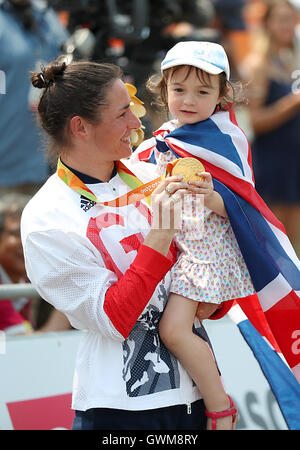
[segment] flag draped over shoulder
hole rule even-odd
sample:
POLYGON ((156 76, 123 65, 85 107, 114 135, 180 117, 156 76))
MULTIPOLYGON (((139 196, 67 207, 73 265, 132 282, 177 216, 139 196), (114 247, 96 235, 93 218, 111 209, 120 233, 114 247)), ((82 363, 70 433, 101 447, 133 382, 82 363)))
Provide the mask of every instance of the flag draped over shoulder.
MULTIPOLYGON (((286 234, 284 227, 270 210, 255 189, 250 146, 243 131, 237 125, 233 108, 225 111, 218 111, 205 121, 172 129, 169 121, 153 134, 157 137, 144 142, 137 151, 137 159, 155 161, 155 146, 160 153, 170 150, 178 157, 194 156, 201 160, 207 172, 213 176, 214 188, 223 198, 230 222, 249 271, 259 302, 257 307, 264 316, 265 323, 269 328, 267 336, 283 355, 299 384, 300 381, 300 262, 286 234)), ((256 329, 262 334, 260 321, 257 314, 252 314, 247 305, 246 298, 238 302, 256 329)))

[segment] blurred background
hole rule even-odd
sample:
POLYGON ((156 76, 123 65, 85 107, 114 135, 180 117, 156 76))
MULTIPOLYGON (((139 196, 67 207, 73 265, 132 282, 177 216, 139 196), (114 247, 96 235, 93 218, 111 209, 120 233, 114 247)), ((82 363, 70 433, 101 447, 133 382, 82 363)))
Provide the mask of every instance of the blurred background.
MULTIPOLYGON (((300 0, 48 0, 0 0, 0 285, 27 283, 20 237, 20 221, 22 210, 27 202, 42 185, 53 171, 44 157, 44 137, 37 124, 35 114, 40 93, 30 86, 30 73, 63 53, 69 61, 84 59, 113 62, 122 68, 125 80, 138 88, 137 96, 145 103, 147 114, 143 119, 146 139, 167 118, 164 111, 157 109, 152 98, 145 88, 145 83, 149 76, 160 71, 160 63, 169 49, 176 43, 183 40, 216 41, 224 46, 230 60, 232 81, 242 81, 244 101, 236 105, 237 120, 251 143, 257 190, 285 227, 297 254, 300 255, 300 24, 299 18, 300 0)), ((0 298, 0 331, 9 335, 38 333, 71 329, 67 319, 38 297, 25 295, 0 298)))

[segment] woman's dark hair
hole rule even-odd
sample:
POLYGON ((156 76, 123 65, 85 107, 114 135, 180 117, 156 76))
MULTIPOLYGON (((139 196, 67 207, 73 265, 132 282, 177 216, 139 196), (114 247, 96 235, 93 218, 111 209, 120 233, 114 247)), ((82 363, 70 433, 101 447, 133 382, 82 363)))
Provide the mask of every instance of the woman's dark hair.
POLYGON ((38 112, 39 120, 49 139, 48 149, 47 151, 50 162, 55 163, 60 153, 61 148, 69 146, 69 130, 68 126, 71 118, 77 115, 82 117, 92 123, 97 123, 101 120, 99 108, 107 104, 107 96, 108 90, 116 79, 121 78, 122 74, 121 69, 117 66, 112 64, 100 63, 85 61, 73 62, 67 64, 62 56, 45 67, 42 67, 41 72, 36 72, 32 73, 31 80, 32 85, 37 88, 44 89, 38 105, 38 112))

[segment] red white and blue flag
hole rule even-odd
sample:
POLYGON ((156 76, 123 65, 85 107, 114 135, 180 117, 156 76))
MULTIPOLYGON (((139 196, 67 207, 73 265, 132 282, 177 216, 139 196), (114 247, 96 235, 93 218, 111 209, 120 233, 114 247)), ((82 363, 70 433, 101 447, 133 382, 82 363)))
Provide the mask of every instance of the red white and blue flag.
POLYGON ((220 193, 224 201, 232 227, 251 276, 256 293, 254 297, 259 299, 255 307, 264 317, 264 327, 268 326, 268 331, 263 330, 257 314, 251 314, 251 307, 246 307, 248 297, 238 302, 251 322, 261 335, 268 336, 275 349, 283 355, 299 384, 300 381, 300 262, 286 234, 284 227, 270 210, 255 189, 250 146, 245 135, 237 124, 233 108, 225 111, 217 111, 208 119, 202 122, 173 129, 169 121, 153 134, 157 137, 144 142, 137 151, 137 157, 141 160, 155 162, 155 146, 160 153, 170 150, 178 157, 194 156, 201 160, 207 172, 211 173, 216 191, 220 193))
POLYGON ((261 369, 267 380, 273 393, 277 400, 280 409, 288 427, 291 430, 300 430, 300 386, 283 357, 271 333, 263 313, 259 305, 257 296, 251 296, 251 299, 246 299, 246 306, 247 316, 237 302, 228 313, 232 321, 237 325, 240 332, 252 351, 254 356, 259 364, 261 369), (253 315, 257 315, 256 320, 253 319, 253 315), (252 326, 253 321, 257 327, 252 326))

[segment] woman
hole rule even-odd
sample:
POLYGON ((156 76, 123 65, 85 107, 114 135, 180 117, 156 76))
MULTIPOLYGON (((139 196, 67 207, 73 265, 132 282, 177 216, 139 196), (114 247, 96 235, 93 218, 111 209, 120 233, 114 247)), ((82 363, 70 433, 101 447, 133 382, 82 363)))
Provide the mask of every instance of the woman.
POLYGON ((299 151, 300 141, 300 100, 299 83, 300 51, 299 38, 296 33, 296 26, 299 17, 294 7, 289 1, 283 0, 268 1, 261 29, 254 36, 254 49, 246 60, 243 68, 250 83, 250 116, 255 138, 252 146, 254 167, 257 189, 264 199, 271 207, 274 213, 285 226, 288 235, 295 248, 299 237, 300 209, 300 155, 299 151))
MULTIPOLYGON (((184 195, 186 186, 179 178, 172 177, 160 182, 152 195, 153 221, 146 201, 132 201, 135 197, 126 195, 133 187, 156 179, 155 167, 147 163, 131 163, 130 133, 140 127, 140 122, 131 111, 129 94, 121 78, 120 69, 114 65, 80 62, 67 65, 57 61, 32 76, 32 84, 44 90, 38 109, 42 125, 50 138, 51 157, 59 158, 57 174, 52 175, 27 206, 22 217, 22 239, 28 276, 43 298, 65 314, 74 328, 87 330, 78 353, 74 380, 73 407, 76 411, 74 429, 205 429, 204 407, 199 391, 174 356, 159 342, 158 323, 167 300, 170 283, 169 271, 175 261, 172 240, 175 230, 161 225, 160 211, 169 212, 173 224, 176 205, 174 196, 169 194, 184 195)), ((196 332, 207 340, 205 330, 200 326, 196 332)))

